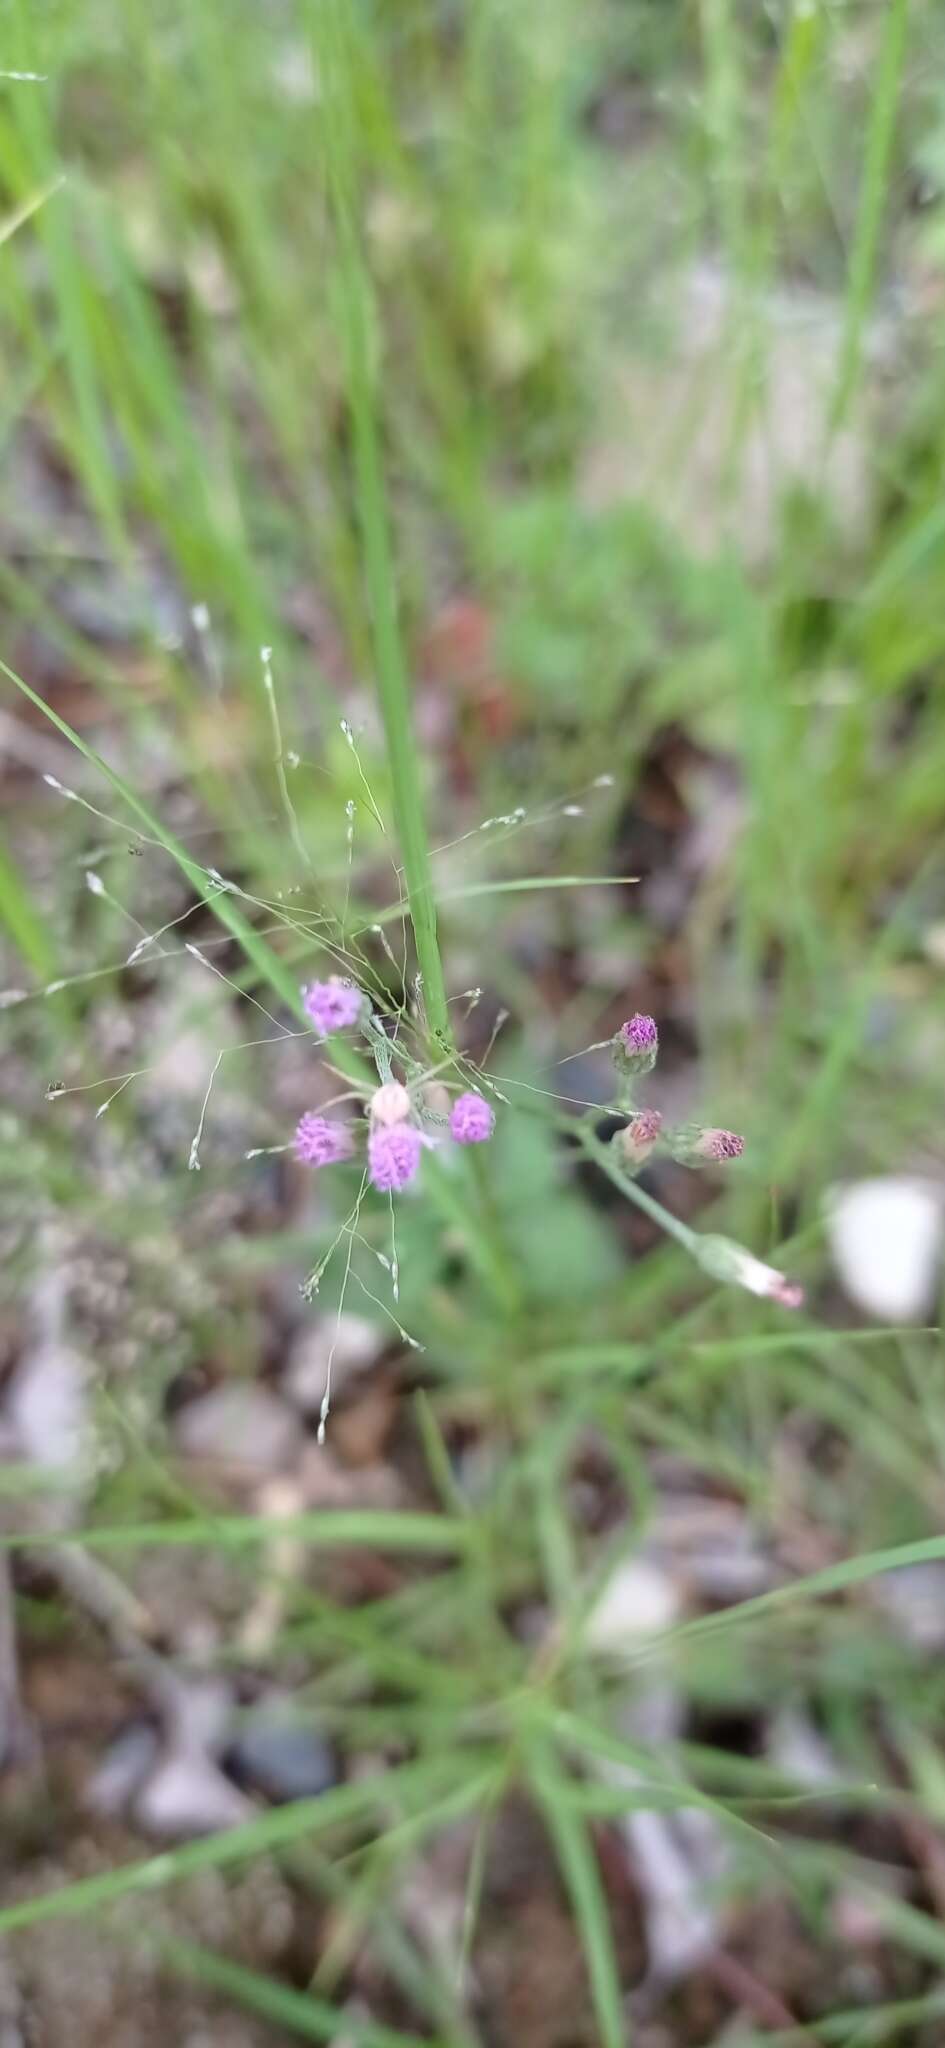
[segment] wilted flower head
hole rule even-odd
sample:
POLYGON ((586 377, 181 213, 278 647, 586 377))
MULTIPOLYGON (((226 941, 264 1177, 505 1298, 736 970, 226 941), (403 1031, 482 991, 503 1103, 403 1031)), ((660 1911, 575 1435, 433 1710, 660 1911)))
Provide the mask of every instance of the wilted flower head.
POLYGON ((353 983, 338 976, 332 976, 327 981, 313 982, 303 992, 303 1003, 306 1014, 323 1037, 356 1024, 361 1016, 364 1003, 363 992, 353 983))
POLYGON ((403 1122, 410 1116, 412 1104, 408 1091, 401 1083, 391 1080, 381 1085, 372 1095, 369 1106, 371 1120, 377 1124, 390 1127, 403 1122))
POLYGON ((419 1165, 423 1144, 421 1133, 414 1125, 403 1121, 392 1125, 374 1124, 370 1131, 368 1141, 368 1161, 369 1177, 374 1187, 382 1193, 402 1190, 414 1176, 419 1165))
POLYGON ((655 1146, 659 1137, 663 1120, 660 1112, 654 1109, 647 1109, 637 1112, 623 1128, 616 1133, 613 1141, 626 1166, 633 1172, 643 1165, 655 1146))
POLYGON ((296 1129, 294 1144, 296 1156, 302 1163, 316 1168, 347 1161, 353 1156, 354 1147, 352 1135, 348 1126, 341 1122, 331 1120, 315 1112, 304 1114, 296 1129))
POLYGON ((804 1289, 777 1269, 764 1263, 736 1242, 720 1235, 703 1235, 697 1239, 696 1256, 701 1266, 715 1278, 742 1286, 752 1293, 773 1300, 783 1307, 797 1309, 803 1304, 804 1289))
POLYGON ((473 1144, 486 1141, 492 1136, 495 1120, 494 1113, 489 1103, 480 1094, 470 1091, 459 1095, 450 1112, 449 1125, 451 1134, 455 1141, 461 1144, 473 1144))
POLYGON ((614 1056, 619 1066, 628 1074, 644 1074, 652 1070, 658 1054, 658 1032, 656 1022, 651 1016, 641 1013, 635 1013, 620 1026, 613 1042, 614 1056))

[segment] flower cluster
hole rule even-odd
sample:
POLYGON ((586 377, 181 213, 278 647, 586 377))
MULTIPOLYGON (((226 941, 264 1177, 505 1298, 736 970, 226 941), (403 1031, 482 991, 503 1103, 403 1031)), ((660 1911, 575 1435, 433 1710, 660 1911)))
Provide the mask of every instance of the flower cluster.
MULTIPOLYGON (((491 1138, 495 1121, 493 1109, 483 1096, 472 1090, 463 1091, 448 1107, 444 1117, 425 1116, 421 1104, 403 1083, 388 1077, 375 1090, 368 1103, 367 1172, 371 1184, 381 1193, 399 1192, 412 1181, 418 1170, 424 1149, 435 1147, 448 1135, 459 1145, 481 1144, 491 1138)), ((304 1009, 315 1028, 323 1037, 360 1023, 368 1030, 370 1005, 360 988, 338 976, 312 984, 303 991, 304 1009)), ((352 1127, 346 1122, 309 1111, 298 1124, 293 1144, 299 1162, 317 1168, 351 1161, 357 1152, 352 1127)))
MULTIPOLYGON (((624 1165, 634 1174, 644 1165, 663 1135, 663 1117, 656 1109, 636 1109, 632 1101, 632 1085, 635 1079, 651 1072, 658 1056, 659 1038, 655 1019, 642 1013, 635 1013, 619 1027, 611 1042, 614 1062, 624 1081, 624 1107, 629 1113, 629 1120, 616 1134, 614 1143, 624 1165)), ((719 1164, 740 1157, 744 1149, 744 1139, 736 1133, 720 1128, 692 1125, 666 1134, 666 1142, 673 1157, 685 1164, 696 1166, 706 1162, 719 1164)))
MULTIPOLYGON (((376 1090, 370 1101, 367 1149, 368 1177, 374 1187, 381 1193, 399 1192, 415 1177, 424 1148, 437 1146, 443 1133, 426 1129, 415 1117, 413 1098, 401 1083, 389 1080, 376 1090)), ((311 1112, 302 1117, 295 1134, 294 1152, 302 1164, 317 1167, 347 1162, 355 1156, 354 1138, 348 1124, 311 1112)), ((447 1124, 449 1135, 460 1145, 480 1144, 492 1136, 495 1118, 492 1108, 480 1094, 468 1090, 459 1096, 450 1109, 447 1124)))

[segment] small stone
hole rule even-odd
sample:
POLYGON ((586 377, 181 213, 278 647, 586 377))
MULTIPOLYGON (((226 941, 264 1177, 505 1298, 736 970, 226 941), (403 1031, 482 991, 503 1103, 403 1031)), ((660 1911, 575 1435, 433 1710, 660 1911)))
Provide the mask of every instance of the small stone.
POLYGON ((250 1801, 202 1751, 173 1752, 162 1761, 147 1782, 136 1803, 135 1818, 143 1828, 163 1837, 187 1836, 220 1831, 251 1818, 255 1810, 250 1801))
POLYGON ((334 1394, 339 1395, 350 1380, 370 1367, 383 1349, 385 1338, 377 1326, 365 1318, 352 1314, 342 1314, 339 1318, 333 1317, 305 1323, 293 1342, 283 1381, 285 1393, 305 1414, 319 1410, 325 1389, 329 1356, 332 1352, 332 1384, 334 1394))
POLYGON ((679 1620, 680 1604, 676 1587, 666 1571, 646 1558, 634 1558, 615 1569, 592 1608, 584 1629, 584 1641, 587 1647, 602 1653, 619 1656, 622 1652, 635 1649, 643 1638, 658 1635, 679 1620))
POLYGON ((119 1816, 154 1765, 159 1750, 159 1735, 151 1724, 139 1721, 125 1726, 111 1744, 91 1780, 86 1795, 86 1803, 92 1811, 110 1817, 119 1816))
POLYGON ((304 1719, 288 1703, 270 1702, 250 1714, 228 1751, 227 1764, 240 1783, 277 1803, 318 1796, 338 1783, 338 1762, 329 1744, 310 1720, 304 1719))
POLYGON ((898 1638, 919 1653, 940 1656, 945 1647, 945 1564, 935 1560, 928 1560, 877 1576, 868 1589, 872 1605, 879 1609, 898 1638))
POLYGON ((933 1183, 917 1178, 890 1175, 842 1185, 830 1190, 827 1200, 828 1231, 835 1264, 846 1293, 861 1308, 880 1321, 894 1323, 913 1321, 929 1315, 934 1308, 942 1246, 944 1199, 933 1183))
POLYGON ((177 1445, 185 1455, 232 1467, 241 1467, 255 1475, 273 1473, 290 1466, 300 1445, 300 1425, 291 1408, 267 1389, 244 1380, 230 1380, 183 1406, 174 1423, 177 1445))

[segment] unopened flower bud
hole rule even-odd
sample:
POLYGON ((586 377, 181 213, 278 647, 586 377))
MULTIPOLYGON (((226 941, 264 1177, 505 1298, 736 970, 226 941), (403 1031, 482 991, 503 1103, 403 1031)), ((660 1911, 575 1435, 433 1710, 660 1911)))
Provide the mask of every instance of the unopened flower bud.
POLYGON ((739 1285, 756 1295, 770 1299, 789 1309, 798 1309, 804 1301, 804 1289, 778 1270, 762 1262, 735 1241, 720 1235, 697 1236, 695 1255, 700 1265, 716 1279, 739 1285))
POLYGON ((411 1099, 407 1090, 401 1083, 392 1080, 381 1085, 372 1095, 369 1106, 370 1115, 373 1122, 388 1127, 404 1122, 411 1114, 411 1099))
POLYGON ((673 1155, 680 1163, 695 1166, 706 1163, 720 1164, 741 1157, 746 1143, 742 1136, 722 1128, 691 1126, 675 1131, 669 1141, 673 1155))
POLYGON ((631 1172, 636 1172, 645 1163, 657 1142, 662 1126, 662 1117, 659 1111, 648 1109, 637 1112, 625 1126, 616 1133, 613 1142, 624 1166, 631 1172))
POLYGON ((650 1073, 656 1062, 658 1051, 658 1032, 655 1020, 650 1016, 640 1013, 635 1013, 621 1025, 612 1042, 615 1062, 621 1071, 631 1077, 650 1073))

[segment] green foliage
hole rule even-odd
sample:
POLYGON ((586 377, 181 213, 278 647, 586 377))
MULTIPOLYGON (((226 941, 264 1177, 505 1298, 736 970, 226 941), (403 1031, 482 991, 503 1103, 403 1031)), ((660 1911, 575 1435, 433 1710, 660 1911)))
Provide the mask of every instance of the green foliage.
MULTIPOLYGON (((4 1013, 18 1074, 3 1128, 16 1288, 31 1285, 39 1220, 58 1214, 130 1259, 140 1293, 168 1294, 167 1273, 200 1280, 165 1354, 142 1362, 136 1410, 101 1372, 102 1472, 77 1542, 131 1574, 137 1552, 210 1548, 253 1583, 271 1527, 191 1500, 161 1453, 166 1384, 224 1343, 253 1369, 257 1288, 310 1270, 337 1236, 336 1214, 217 1242, 182 1158, 155 1176, 131 1089, 102 1126, 44 1101, 55 1075, 92 1092, 117 1014, 133 1037, 180 960, 130 976, 130 935, 199 902, 250 1039, 300 1011, 299 982, 319 962, 356 970, 393 1013, 421 975, 404 1051, 457 1075, 467 980, 516 1013, 490 1061, 506 1096, 487 1158, 424 1161, 422 1198, 397 1210, 398 1318, 424 1348, 403 1402, 415 1504, 298 1514, 283 1531, 307 1546, 270 1653, 306 1662, 324 1719, 354 1755, 398 1753, 395 1770, 0 1911, 0 1930, 117 1905, 220 1863, 304 1852, 311 1889, 371 1929, 421 2035, 350 2017, 329 1988, 293 1989, 191 1944, 168 1945, 166 1962, 303 2039, 474 2044, 464 1992, 406 1938, 395 1906, 402 1873, 458 1815, 475 1823, 463 1944, 474 1948, 492 1815, 510 1786, 540 1809, 581 1945, 601 2043, 631 2038, 597 1825, 691 1803, 715 1815, 736 1845, 733 1897, 763 1842, 778 1882, 817 1913, 835 1881, 859 1887, 901 1955, 942 1969, 942 1935, 927 1911, 879 1889, 866 1859, 780 1822, 802 1795, 764 1762, 694 1739, 655 1761, 618 1734, 620 1704, 666 1676, 695 1715, 755 1716, 801 1696, 828 1728, 844 1799, 897 1825, 904 1796, 940 1824, 942 1679, 868 1607, 875 1580, 939 1561, 944 1386, 935 1332, 852 1330, 825 1280, 821 1195, 831 1179, 941 1155, 943 389, 935 317, 941 296, 942 16, 937 5, 550 0, 540 23, 496 0, 453 6, 140 0, 26 6, 10 8, 3 65, 43 79, 0 79, 0 345, 3 355, 5 705, 24 765, 0 849, 0 911, 13 987, 34 993, 4 1013), (606 1034, 631 973, 654 970, 716 1114, 749 1129, 749 1155, 707 1223, 805 1272, 812 1309, 793 1326, 693 1269, 688 1221, 661 1248, 630 1257, 616 1178, 590 1131, 569 1151, 552 1100, 575 1052, 606 1034), (586 1649, 582 1631, 603 1566, 645 1540, 656 1480, 669 1465, 733 1506, 786 1582, 634 1648, 618 1683, 586 1649), (336 1554, 381 1553, 383 1590, 353 1605, 307 1568, 336 1554), (582 1459, 606 1471, 604 1533, 581 1513, 582 1459), (475 648, 444 646, 455 596, 473 605, 475 648), (32 774, 48 758, 83 801, 53 800, 32 774), (100 1172, 99 1131, 117 1129, 128 1170, 100 1172), (637 861, 667 887, 635 898, 623 872, 637 861), (539 1655, 517 1621, 538 1604, 548 1619, 539 1655), (905 1731, 881 1754, 875 1722, 905 1731), (354 708, 356 754, 338 727, 354 708)), ((391 1249, 389 1212, 375 1204, 348 1238, 358 1311, 391 1249)), ((266 1053, 245 1046, 230 1069, 259 1106, 262 1146, 282 1135, 266 1053)), ((200 1193, 248 1173, 211 1110, 200 1193)), ((936 1989, 871 2014, 875 2036, 938 2022, 936 1989)), ((339 1051, 340 1085, 367 1086, 371 1066, 339 1051)), ((854 2036, 845 1996, 817 2038, 854 2036)), ((318 1303, 328 1314, 344 1292, 336 1261, 318 1303)), ((667 1220, 646 1190, 629 1190, 651 1224, 667 1220)), ((212 1029, 211 994, 186 1022, 212 1029)))

